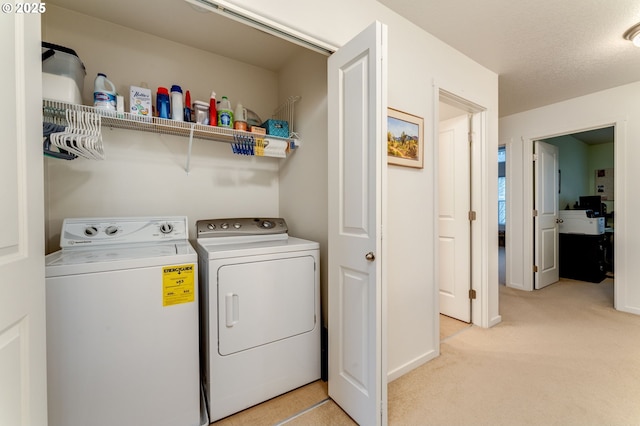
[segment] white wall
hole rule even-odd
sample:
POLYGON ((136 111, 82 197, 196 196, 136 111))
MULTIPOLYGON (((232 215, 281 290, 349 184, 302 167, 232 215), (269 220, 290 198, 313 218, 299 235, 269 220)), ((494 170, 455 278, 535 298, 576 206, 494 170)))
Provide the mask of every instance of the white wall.
POLYGON ((390 106, 425 118, 425 167, 421 170, 390 166, 388 176, 388 228, 384 234, 388 241, 388 364, 390 380, 438 355, 439 337, 437 327, 436 233, 435 226, 436 178, 434 108, 439 100, 435 85, 487 108, 485 128, 487 144, 482 149, 485 185, 481 196, 483 205, 478 206, 485 244, 481 249, 486 257, 481 275, 487 290, 476 303, 474 322, 480 325, 489 326, 499 321, 498 306, 497 213, 495 209, 497 172, 498 80, 497 76, 418 28, 374 0, 358 0, 347 2, 332 0, 316 3, 276 0, 266 3, 259 0, 233 0, 227 2, 236 5, 335 46, 341 46, 375 20, 379 20, 388 26, 389 52, 388 102, 390 106), (488 320, 484 323, 480 320, 481 312, 488 320))
POLYGON ((287 63, 286 67, 280 72, 278 85, 281 100, 295 94, 301 96, 301 100, 295 104, 295 131, 301 135, 301 148, 280 165, 280 215, 286 218, 292 235, 320 242, 323 322, 327 325, 327 241, 328 218, 327 213, 327 168, 327 56, 308 51, 287 63))
POLYGON ((511 186, 507 197, 509 216, 507 223, 507 233, 510 261, 507 285, 527 290, 531 289, 531 262, 525 261, 530 258, 532 240, 531 233, 525 231, 531 229, 530 206, 529 200, 532 188, 530 175, 532 168, 530 158, 531 140, 611 125, 615 126, 615 279, 615 307, 620 310, 640 314, 640 285, 636 279, 640 274, 640 264, 635 260, 638 256, 637 241, 640 234, 640 223, 635 219, 640 207, 640 187, 634 183, 640 179, 637 163, 640 159, 640 117, 640 82, 595 93, 500 119, 501 140, 507 142, 510 155, 507 162, 511 165, 508 180, 511 186))

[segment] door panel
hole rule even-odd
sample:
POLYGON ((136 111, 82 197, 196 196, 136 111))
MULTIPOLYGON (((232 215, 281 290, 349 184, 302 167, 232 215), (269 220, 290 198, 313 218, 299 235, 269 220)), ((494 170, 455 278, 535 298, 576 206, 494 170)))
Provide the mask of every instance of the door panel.
POLYGON ((386 27, 376 22, 330 57, 328 63, 329 155, 329 245, 328 249, 329 289, 329 394, 357 423, 371 425, 386 424, 386 381, 384 323, 385 325, 382 230, 382 195, 384 191, 386 164, 385 138, 386 134, 386 67, 383 59, 386 55, 386 27))
POLYGON ((558 281, 559 275, 558 230, 557 226, 558 210, 558 147, 539 141, 534 141, 535 167, 535 190, 534 209, 537 210, 537 215, 534 219, 535 237, 534 235, 535 255, 534 263, 537 267, 537 272, 534 272, 534 288, 539 289, 558 281))
POLYGON ((465 322, 471 322, 471 304, 468 291, 471 287, 470 245, 471 231, 468 214, 470 210, 470 170, 469 127, 467 114, 440 122, 438 145, 439 213, 439 293, 440 313, 465 322))
POLYGON ((225 265, 218 269, 218 350, 221 356, 227 355, 311 331, 315 328, 317 314, 315 310, 316 303, 315 262, 312 256, 225 265))
MULTIPOLYGON (((47 424, 46 399, 46 375, 44 263, 42 126, 40 14, 1 13, 0 18, 0 44, 4 59, 0 69, 0 80, 4 82, 2 99, 0 103, 0 126, 3 132, 0 165, 0 180, 2 184, 0 208, 0 220, 4 227, 0 240, 0 425, 43 425, 47 424)), ((15 12, 15 4, 10 0, 8 4, 15 12)))

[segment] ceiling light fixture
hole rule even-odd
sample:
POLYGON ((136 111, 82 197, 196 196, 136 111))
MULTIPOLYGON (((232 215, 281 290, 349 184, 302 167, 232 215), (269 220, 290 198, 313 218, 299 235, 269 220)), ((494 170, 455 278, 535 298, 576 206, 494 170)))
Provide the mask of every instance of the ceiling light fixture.
POLYGON ((626 31, 623 36, 626 40, 630 40, 635 46, 640 47, 640 23, 638 23, 626 31))

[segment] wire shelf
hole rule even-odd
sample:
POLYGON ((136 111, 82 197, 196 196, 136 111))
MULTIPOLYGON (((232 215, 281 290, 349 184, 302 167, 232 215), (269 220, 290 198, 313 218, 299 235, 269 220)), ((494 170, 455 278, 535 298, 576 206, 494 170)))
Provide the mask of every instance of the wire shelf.
MULTIPOLYGON (((43 99, 43 121, 63 126, 69 126, 67 118, 70 111, 90 113, 98 117, 99 126, 154 133, 188 137, 188 146, 185 170, 189 174, 192 148, 194 138, 227 143, 231 145, 234 154, 253 156, 262 156, 286 158, 287 154, 299 146, 300 142, 296 135, 292 133, 292 138, 282 138, 275 136, 220 127, 153 117, 144 117, 128 113, 122 113, 81 105, 52 100, 43 99)), ((300 97, 296 97, 292 103, 291 97, 284 106, 279 108, 276 113, 283 112, 293 119, 293 104, 300 97)))
POLYGON ((57 124, 66 125, 66 111, 69 110, 96 113, 100 115, 102 126, 161 134, 181 136, 227 143, 236 143, 241 141, 265 138, 287 140, 291 149, 298 148, 298 140, 294 138, 281 138, 274 136, 194 123, 178 121, 155 117, 144 117, 128 113, 122 113, 81 105, 45 99, 43 103, 43 114, 44 120, 57 124))

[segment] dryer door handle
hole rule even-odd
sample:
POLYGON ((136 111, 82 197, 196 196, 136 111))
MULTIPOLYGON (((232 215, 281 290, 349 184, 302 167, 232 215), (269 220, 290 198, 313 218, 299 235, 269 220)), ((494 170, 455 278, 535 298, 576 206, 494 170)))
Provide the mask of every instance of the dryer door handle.
POLYGON ((225 296, 225 309, 226 323, 226 327, 233 327, 239 320, 239 295, 234 293, 227 293, 225 296))

